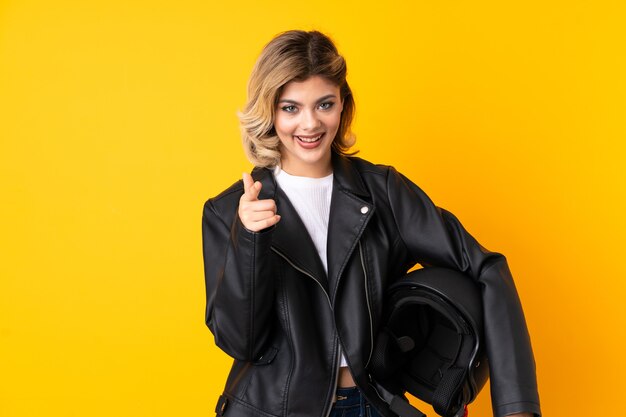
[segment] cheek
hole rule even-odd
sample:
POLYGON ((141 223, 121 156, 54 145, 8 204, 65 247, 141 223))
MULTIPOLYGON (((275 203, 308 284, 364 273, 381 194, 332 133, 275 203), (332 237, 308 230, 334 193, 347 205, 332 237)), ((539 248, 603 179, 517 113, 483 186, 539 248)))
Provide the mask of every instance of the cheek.
POLYGON ((287 117, 281 116, 277 116, 274 121, 274 125, 277 133, 281 134, 290 134, 293 130, 295 126, 294 120, 287 117))
POLYGON ((332 127, 332 129, 336 129, 339 127, 341 119, 341 114, 342 113, 338 112, 328 116, 326 122, 327 126, 332 127))

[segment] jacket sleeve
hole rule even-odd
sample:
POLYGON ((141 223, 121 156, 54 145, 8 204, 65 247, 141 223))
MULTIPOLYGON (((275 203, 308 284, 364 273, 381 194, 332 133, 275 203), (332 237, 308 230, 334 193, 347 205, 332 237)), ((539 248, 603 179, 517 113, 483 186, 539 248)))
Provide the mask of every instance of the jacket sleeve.
POLYGON ((270 316, 272 312, 274 283, 269 270, 269 254, 273 227, 257 232, 253 232, 245 228, 236 212, 231 224, 227 224, 218 214, 210 199, 204 205, 202 224, 203 255, 206 291, 206 312, 205 321, 214 336, 216 345, 232 357, 239 360, 252 361, 259 357, 270 332, 270 316))
POLYGON ((436 206, 420 188, 390 166, 387 181, 389 201, 398 232, 405 245, 410 261, 419 263, 425 266, 441 266, 455 269, 470 275, 482 285, 486 347, 490 365, 491 395, 494 415, 500 417, 519 412, 529 412, 541 416, 536 379, 535 362, 523 310, 506 259, 502 254, 489 251, 480 245, 466 230, 453 214, 436 206))

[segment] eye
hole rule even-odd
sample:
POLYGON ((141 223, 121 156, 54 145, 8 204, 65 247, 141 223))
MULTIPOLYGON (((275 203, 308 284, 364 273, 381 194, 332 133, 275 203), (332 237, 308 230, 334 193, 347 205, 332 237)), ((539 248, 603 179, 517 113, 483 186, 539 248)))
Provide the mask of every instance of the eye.
POLYGON ((282 110, 289 113, 292 113, 296 111, 296 107, 293 105, 282 106, 282 110))
POLYGON ((320 109, 325 110, 327 110, 331 108, 334 104, 333 102, 324 102, 319 105, 320 109))

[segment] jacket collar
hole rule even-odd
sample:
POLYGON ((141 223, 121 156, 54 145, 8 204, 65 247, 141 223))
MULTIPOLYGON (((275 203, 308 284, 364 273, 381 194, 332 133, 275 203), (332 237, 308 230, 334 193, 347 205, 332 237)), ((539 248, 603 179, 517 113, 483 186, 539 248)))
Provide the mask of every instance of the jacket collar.
MULTIPOLYGON (((370 195, 366 188, 362 179, 357 169, 349 158, 341 155, 333 151, 331 154, 331 163, 333 168, 334 180, 333 189, 336 185, 341 189, 358 196, 367 197, 370 195)), ((255 167, 252 172, 253 179, 260 181, 263 185, 259 198, 274 198, 276 193, 277 186, 271 168, 265 168, 255 167)))
POLYGON ((331 159, 332 163, 335 183, 343 189, 353 194, 361 196, 368 197, 369 193, 365 187, 363 181, 354 164, 350 159, 334 152, 333 151, 331 159))
POLYGON ((276 202, 278 212, 281 216, 281 221, 277 224, 272 237, 272 248, 289 261, 294 266, 303 271, 317 282, 333 301, 342 271, 346 264, 374 210, 369 194, 357 169, 349 158, 333 152, 331 160, 333 171, 333 187, 331 201, 327 247, 328 275, 325 271, 321 260, 304 224, 284 192, 277 184, 270 168, 255 168, 252 172, 253 178, 263 184, 258 198, 263 199, 273 198, 276 202))

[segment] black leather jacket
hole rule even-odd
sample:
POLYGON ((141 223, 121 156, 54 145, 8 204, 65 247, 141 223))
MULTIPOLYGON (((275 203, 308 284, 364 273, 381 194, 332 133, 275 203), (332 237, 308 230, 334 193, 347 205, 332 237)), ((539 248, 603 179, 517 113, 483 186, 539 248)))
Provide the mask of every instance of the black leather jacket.
POLYGON ((207 305, 206 322, 220 348, 235 359, 217 408, 226 417, 251 416, 327 417, 333 400, 339 363, 339 347, 343 348, 354 380, 370 402, 385 416, 394 416, 372 386, 368 369, 375 337, 380 326, 385 288, 414 265, 451 267, 469 274, 482 284, 487 351, 490 362, 493 409, 496 416, 525 411, 540 414, 533 354, 521 305, 505 257, 482 247, 463 227, 453 214, 436 206, 420 188, 390 166, 376 165, 359 158, 332 155, 334 177, 328 235, 328 276, 304 225, 285 194, 276 184, 270 169, 254 168, 251 176, 263 184, 259 199, 274 198, 282 220, 276 225, 260 232, 251 232, 244 227, 236 213, 243 188, 241 180, 205 203, 202 226, 207 305))

